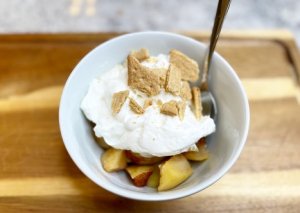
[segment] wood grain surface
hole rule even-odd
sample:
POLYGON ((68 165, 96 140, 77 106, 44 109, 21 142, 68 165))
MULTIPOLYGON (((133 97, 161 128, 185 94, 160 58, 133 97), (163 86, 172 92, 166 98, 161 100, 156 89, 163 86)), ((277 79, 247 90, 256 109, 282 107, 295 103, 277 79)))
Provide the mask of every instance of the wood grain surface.
MULTIPOLYGON (((245 147, 240 157, 229 173, 208 189, 187 198, 165 202, 143 202, 125 199, 108 192, 94 184, 80 172, 70 158, 64 147, 60 134, 58 123, 58 105, 63 85, 72 69, 85 54, 99 44, 118 34, 112 34, 8 35, 0 35, 0 212, 152 212, 300 212, 300 93, 299 84, 300 58, 292 35, 286 31, 253 31, 249 32, 224 32, 217 49, 220 54, 227 59, 237 72, 245 87, 250 101, 251 121, 249 136, 245 147)), ((202 41, 207 41, 208 33, 191 32, 187 34, 202 41)))

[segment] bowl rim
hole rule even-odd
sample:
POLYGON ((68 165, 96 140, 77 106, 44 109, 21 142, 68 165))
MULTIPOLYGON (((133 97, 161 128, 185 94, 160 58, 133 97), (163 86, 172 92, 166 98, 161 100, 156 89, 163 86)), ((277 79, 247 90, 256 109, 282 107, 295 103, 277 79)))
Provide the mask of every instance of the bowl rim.
POLYGON ((111 43, 131 37, 148 35, 154 35, 156 36, 161 35, 176 38, 174 39, 186 40, 197 45, 205 46, 204 44, 192 38, 174 33, 159 31, 144 31, 140 32, 130 33, 118 36, 102 43, 91 50, 79 61, 70 74, 64 86, 59 105, 59 126, 64 145, 73 161, 81 171, 84 174, 97 185, 113 193, 126 198, 145 201, 163 201, 177 199, 191 195, 201 191, 212 185, 225 175, 237 160, 246 142, 249 130, 250 122, 250 111, 247 96, 240 80, 234 70, 226 60, 216 52, 214 53, 214 57, 221 62, 237 84, 242 96, 242 100, 245 110, 245 129, 241 138, 242 138, 236 150, 225 164, 212 176, 201 184, 191 188, 192 189, 185 190, 171 194, 170 193, 166 194, 158 192, 156 195, 150 194, 142 193, 125 189, 120 189, 119 187, 112 184, 111 185, 103 184, 97 180, 92 173, 90 173, 80 161, 76 157, 71 148, 72 143, 68 143, 68 132, 64 126, 65 122, 63 111, 63 107, 67 106, 66 99, 66 92, 80 64, 81 64, 92 54, 98 49, 108 45, 111 43))

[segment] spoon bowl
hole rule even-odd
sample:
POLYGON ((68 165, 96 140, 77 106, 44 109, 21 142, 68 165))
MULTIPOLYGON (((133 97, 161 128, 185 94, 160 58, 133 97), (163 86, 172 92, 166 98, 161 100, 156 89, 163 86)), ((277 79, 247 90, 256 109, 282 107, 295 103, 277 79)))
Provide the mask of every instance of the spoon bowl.
POLYGON ((217 114, 217 105, 214 97, 211 92, 207 91, 201 91, 202 110, 202 114, 205 115, 210 115, 211 118, 215 120, 216 120, 217 114))

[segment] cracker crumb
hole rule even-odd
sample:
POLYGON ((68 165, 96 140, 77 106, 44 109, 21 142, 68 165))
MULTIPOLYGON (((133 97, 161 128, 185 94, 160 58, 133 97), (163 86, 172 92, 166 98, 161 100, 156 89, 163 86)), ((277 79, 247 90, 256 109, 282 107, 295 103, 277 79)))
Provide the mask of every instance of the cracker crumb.
POLYGON ((192 90, 193 97, 192 101, 194 108, 194 112, 196 119, 198 119, 199 120, 202 116, 202 111, 201 96, 200 89, 197 87, 193 87, 192 90))
POLYGON ((193 81, 193 82, 198 80, 199 74, 199 70, 198 63, 181 52, 177 50, 171 50, 170 53, 170 63, 176 66, 181 72, 181 76, 182 80, 193 81))
POLYGON ((160 111, 163 114, 171 116, 175 116, 178 115, 177 102, 173 100, 168 102, 167 102, 162 105, 160 111))
POLYGON ((183 99, 187 100, 191 100, 192 98, 191 89, 189 83, 186 81, 182 81, 180 91, 180 95, 183 99))
POLYGON ((111 108, 112 110, 112 114, 115 115, 120 111, 129 94, 129 91, 127 90, 123 91, 121 91, 113 94, 111 108))
POLYGON ((152 99, 149 99, 149 98, 144 101, 143 109, 145 110, 150 106, 152 105, 152 99))
POLYGON ((178 115, 180 119, 181 120, 185 119, 184 118, 186 106, 186 103, 183 101, 179 102, 177 102, 177 105, 178 115))
POLYGON ((129 105, 131 110, 137 114, 143 114, 145 111, 144 110, 133 98, 129 98, 130 100, 129 105))
POLYGON ((150 56, 148 49, 144 48, 142 48, 140 49, 135 51, 131 51, 131 55, 133 56, 140 61, 140 62, 149 58, 150 56))
POLYGON ((180 95, 181 79, 181 71, 175 66, 171 64, 170 65, 168 71, 167 70, 166 81, 165 90, 168 92, 173 94, 174 95, 180 95))
POLYGON ((152 96, 157 95, 160 91, 160 80, 158 75, 156 74, 150 69, 141 65, 139 61, 133 56, 129 54, 128 59, 128 84, 131 88, 136 89, 148 95, 148 96, 152 96))

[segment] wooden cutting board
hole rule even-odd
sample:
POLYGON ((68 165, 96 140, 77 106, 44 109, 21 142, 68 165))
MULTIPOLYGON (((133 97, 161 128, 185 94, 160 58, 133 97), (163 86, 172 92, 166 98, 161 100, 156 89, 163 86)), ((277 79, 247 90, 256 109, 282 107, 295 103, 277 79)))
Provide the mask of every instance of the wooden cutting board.
MULTIPOLYGON (((0 212, 18 212, 29 211, 60 212, 199 212, 300 212, 300 93, 299 84, 300 58, 292 35, 287 31, 241 31, 237 32, 224 32, 218 46, 218 52, 231 63, 244 84, 250 101, 251 117, 251 125, 248 140, 240 157, 229 173, 212 186, 200 193, 179 200, 164 202, 143 202, 125 199, 110 193, 94 184, 80 172, 70 158, 64 147, 60 134, 58 123, 58 105, 63 86, 72 69, 86 53, 99 44, 118 34, 54 34, 32 35, 0 35, 0 212)), ((208 33, 195 32, 187 34, 202 41, 207 41, 208 33)))

